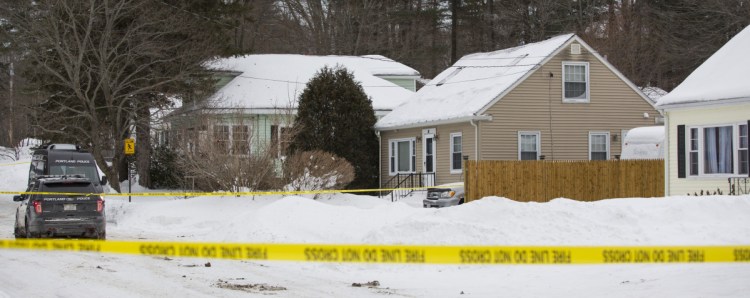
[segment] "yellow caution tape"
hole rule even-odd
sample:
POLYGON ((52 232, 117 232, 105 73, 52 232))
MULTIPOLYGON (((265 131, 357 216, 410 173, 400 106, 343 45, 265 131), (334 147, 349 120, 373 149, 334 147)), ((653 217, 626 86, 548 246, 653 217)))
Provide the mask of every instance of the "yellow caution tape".
POLYGON ((344 193, 382 192, 399 191, 423 190, 430 187, 418 187, 416 188, 402 188, 380 189, 337 190, 320 190, 298 191, 264 191, 242 192, 164 192, 160 193, 154 192, 132 193, 78 193, 56 192, 39 192, 7 191, 0 191, 0 194, 16 194, 39 195, 88 195, 111 196, 136 196, 140 197, 157 196, 244 196, 279 195, 323 194, 344 193))
POLYGON ((4 164, 0 164, 0 168, 2 166, 10 166, 22 164, 26 164, 30 163, 30 161, 26 161, 24 162, 19 162, 4 164))
POLYGON ((557 265, 578 264, 641 264, 750 262, 750 246, 567 246, 424 246, 402 245, 348 245, 326 244, 252 244, 228 243, 149 242, 133 241, 69 240, 25 239, 21 240, 0 240, 0 248, 11 249, 51 250, 110 253, 150 256, 214 258, 243 260, 318 262, 353 263, 428 264, 469 264, 504 265, 553 264, 557 265))

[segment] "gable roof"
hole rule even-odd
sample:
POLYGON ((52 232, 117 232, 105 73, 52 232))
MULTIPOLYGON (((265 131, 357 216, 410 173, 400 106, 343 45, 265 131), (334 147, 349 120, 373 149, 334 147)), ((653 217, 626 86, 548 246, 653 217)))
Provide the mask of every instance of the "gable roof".
POLYGON ((573 34, 564 34, 539 42, 493 52, 472 54, 463 57, 453 65, 434 78, 405 103, 397 108, 377 122, 375 128, 379 130, 384 130, 442 124, 491 119, 492 118, 481 114, 556 55, 568 44, 576 41, 622 80, 649 104, 654 105, 638 88, 582 40, 573 34))
POLYGON ((492 52, 471 54, 463 57, 450 67, 439 74, 421 89, 403 105, 398 107, 377 122, 376 128, 381 129, 397 127, 412 124, 464 119, 472 116, 504 92, 509 89, 528 73, 536 69, 552 54, 575 35, 567 34, 558 36, 539 42, 492 52))
POLYGON ((339 64, 346 68, 362 86, 365 92, 371 99, 375 110, 391 110, 415 93, 377 76, 402 76, 416 79, 420 76, 419 72, 403 64, 380 55, 356 56, 318 56, 283 54, 263 54, 217 59, 206 66, 210 69, 240 73, 208 99, 218 108, 226 108, 267 109, 296 108, 299 97, 312 77, 325 66, 332 68, 339 64))
POLYGON ((748 56, 750 48, 750 26, 748 26, 730 40, 688 76, 684 81, 668 94, 658 100, 657 107, 662 108, 667 108, 674 105, 710 103, 720 101, 738 99, 750 99, 750 87, 747 73, 750 68, 750 60, 748 56))

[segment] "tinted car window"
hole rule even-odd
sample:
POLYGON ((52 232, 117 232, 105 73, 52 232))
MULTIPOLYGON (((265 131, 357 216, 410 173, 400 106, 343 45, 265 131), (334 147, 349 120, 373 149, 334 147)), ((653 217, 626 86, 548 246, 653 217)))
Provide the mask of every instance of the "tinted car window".
POLYGON ((93 181, 97 180, 98 176, 97 175, 97 171, 96 167, 90 166, 81 166, 59 165, 54 165, 50 167, 49 175, 81 175, 86 178, 88 178, 93 181))
POLYGON ((44 185, 40 190, 47 192, 53 192, 76 193, 92 193, 94 189, 92 188, 90 183, 86 182, 87 183, 77 183, 79 182, 73 183, 68 182, 66 183, 49 183, 44 185))

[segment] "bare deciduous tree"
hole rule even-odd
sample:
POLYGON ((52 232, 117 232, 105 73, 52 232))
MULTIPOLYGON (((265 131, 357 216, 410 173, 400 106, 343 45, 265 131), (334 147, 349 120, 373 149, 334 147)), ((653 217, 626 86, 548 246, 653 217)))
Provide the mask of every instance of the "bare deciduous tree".
MULTIPOLYGON (((119 181, 119 168, 123 157, 123 140, 131 131, 136 110, 148 97, 143 95, 176 91, 173 86, 200 79, 196 74, 203 72, 201 64, 214 53, 215 44, 210 33, 201 29, 199 20, 184 21, 185 15, 157 2, 142 0, 95 0, 77 1, 51 0, 37 2, 18 12, 15 21, 29 48, 25 57, 28 61, 25 73, 48 98, 37 108, 41 121, 39 128, 51 134, 58 134, 91 148, 96 160, 113 182, 119 181), (106 150, 114 150, 112 164, 105 161, 106 150)), ((113 188, 119 191, 119 183, 113 183, 113 188)))

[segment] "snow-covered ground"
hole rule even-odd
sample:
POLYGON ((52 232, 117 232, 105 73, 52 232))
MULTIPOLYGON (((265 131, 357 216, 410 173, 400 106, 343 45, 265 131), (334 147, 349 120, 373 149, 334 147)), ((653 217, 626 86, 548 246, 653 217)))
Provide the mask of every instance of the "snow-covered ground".
MULTIPOLYGON (((750 196, 732 197, 725 196, 617 199, 588 203, 559 198, 546 203, 521 203, 502 198, 492 197, 459 206, 441 209, 421 209, 421 193, 395 203, 375 197, 347 194, 327 195, 317 200, 299 196, 229 197, 134 197, 130 203, 127 197, 107 197, 108 239, 126 240, 297 243, 504 245, 750 245, 750 196)), ((530 266, 349 264, 221 260, 213 259, 148 257, 111 254, 0 250, 0 297, 237 297, 251 294, 284 297, 665 297, 750 297, 750 263, 602 265, 542 265, 530 266), (377 286, 353 287, 353 283, 365 284, 377 280, 377 286)), ((0 191, 24 191, 29 164, 0 159, 0 191)), ((0 195, 0 238, 11 239, 16 205, 9 195, 0 195)), ((133 186, 134 191, 144 191, 139 186, 133 186)))

